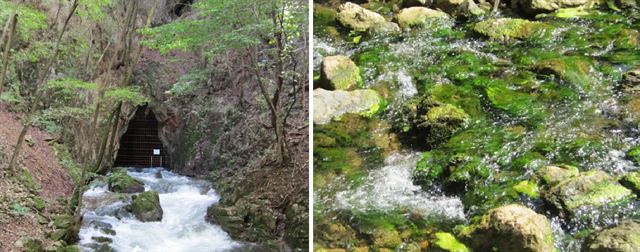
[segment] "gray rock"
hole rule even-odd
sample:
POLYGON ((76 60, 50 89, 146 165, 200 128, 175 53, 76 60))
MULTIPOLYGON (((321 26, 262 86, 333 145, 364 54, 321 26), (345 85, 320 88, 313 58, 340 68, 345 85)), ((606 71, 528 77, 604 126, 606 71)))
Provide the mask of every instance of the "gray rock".
POLYGON ((356 4, 348 2, 339 7, 339 12, 337 18, 340 23, 344 26, 353 30, 363 32, 368 30, 376 25, 386 22, 385 18, 381 15, 375 12, 366 9, 356 4))
POLYGON ((338 117, 347 113, 358 113, 366 115, 377 113, 382 107, 384 100, 373 90, 366 89, 350 91, 343 91, 339 90, 335 91, 330 91, 322 89, 316 89, 313 91, 314 111, 314 115, 313 122, 316 124, 325 124, 329 122, 334 118, 338 117))
POLYGON ((346 90, 353 89, 359 85, 361 85, 363 81, 361 76, 359 67, 349 58, 343 55, 336 55, 334 56, 328 56, 323 59, 322 64, 322 87, 331 90, 346 90))

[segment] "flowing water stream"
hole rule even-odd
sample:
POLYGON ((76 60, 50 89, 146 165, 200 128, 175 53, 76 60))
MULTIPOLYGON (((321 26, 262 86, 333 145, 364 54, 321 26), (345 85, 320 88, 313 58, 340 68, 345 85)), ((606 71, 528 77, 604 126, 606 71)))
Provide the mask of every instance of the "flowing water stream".
POLYGON ((129 252, 142 251, 231 251, 243 248, 243 244, 233 240, 218 226, 210 224, 205 221, 205 215, 208 207, 219 201, 219 197, 208 182, 194 179, 176 174, 161 168, 150 168, 139 170, 130 169, 127 173, 145 184, 145 191, 158 191, 164 218, 158 222, 142 222, 138 220, 123 208, 130 203, 130 195, 109 192, 105 183, 94 183, 83 195, 85 204, 83 224, 80 233, 80 245, 84 251, 90 251, 104 249, 105 245, 99 244, 96 240, 107 238, 113 242, 107 245, 118 251, 125 251, 129 252))

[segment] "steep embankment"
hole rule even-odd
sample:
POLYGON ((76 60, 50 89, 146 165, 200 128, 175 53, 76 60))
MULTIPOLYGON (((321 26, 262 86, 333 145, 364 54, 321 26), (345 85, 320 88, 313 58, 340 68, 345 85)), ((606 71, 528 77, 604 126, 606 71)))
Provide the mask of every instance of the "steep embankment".
POLYGON ((7 111, 6 105, 0 103, 0 163, 3 169, 0 173, 0 251, 17 251, 21 250, 16 243, 21 237, 33 237, 45 242, 45 247, 53 243, 46 240, 45 234, 50 231, 51 215, 64 210, 62 203, 72 195, 73 183, 68 170, 61 165, 50 142, 54 137, 43 131, 33 128, 29 130, 25 147, 19 160, 21 175, 19 180, 13 177, 5 170, 22 126, 17 115, 7 111))

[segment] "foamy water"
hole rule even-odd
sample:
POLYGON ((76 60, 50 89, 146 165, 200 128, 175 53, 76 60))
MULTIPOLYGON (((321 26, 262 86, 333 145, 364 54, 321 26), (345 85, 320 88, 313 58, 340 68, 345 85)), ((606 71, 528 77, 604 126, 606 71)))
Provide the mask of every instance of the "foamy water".
POLYGON ((122 208, 129 203, 129 197, 123 197, 108 191, 105 185, 95 185, 82 195, 86 202, 83 224, 80 234, 80 244, 83 251, 93 251, 96 243, 91 237, 108 237, 114 241, 109 246, 118 251, 136 252, 141 251, 228 251, 232 249, 242 247, 241 243, 234 241, 218 226, 207 223, 204 218, 208 207, 219 201, 219 196, 203 181, 196 180, 157 168, 136 171, 129 171, 130 175, 145 183, 145 190, 158 191, 164 218, 158 222, 141 222, 122 208), (106 225, 117 233, 114 235, 109 235, 100 230, 106 225), (162 173, 162 178, 155 177, 158 172, 162 173))
POLYGON ((369 174, 362 186, 348 190, 336 193, 336 203, 338 208, 351 209, 362 211, 403 209, 409 208, 413 211, 432 216, 434 215, 444 217, 450 219, 456 219, 461 220, 465 218, 463 210, 463 205, 460 199, 456 197, 448 197, 435 194, 425 191, 419 186, 413 184, 412 177, 412 172, 419 158, 419 154, 415 153, 395 153, 386 158, 384 167, 373 171, 369 174))

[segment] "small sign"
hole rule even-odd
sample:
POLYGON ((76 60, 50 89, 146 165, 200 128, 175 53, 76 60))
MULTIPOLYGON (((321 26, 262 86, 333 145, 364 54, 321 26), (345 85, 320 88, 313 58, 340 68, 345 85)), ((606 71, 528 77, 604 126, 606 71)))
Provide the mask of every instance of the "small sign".
POLYGON ((160 149, 153 149, 153 155, 159 156, 160 154, 160 149))

